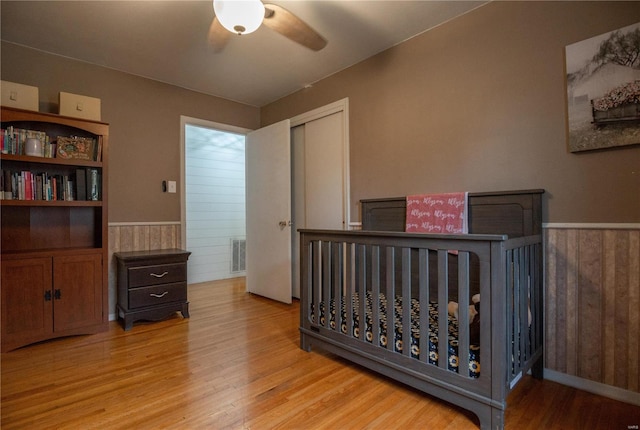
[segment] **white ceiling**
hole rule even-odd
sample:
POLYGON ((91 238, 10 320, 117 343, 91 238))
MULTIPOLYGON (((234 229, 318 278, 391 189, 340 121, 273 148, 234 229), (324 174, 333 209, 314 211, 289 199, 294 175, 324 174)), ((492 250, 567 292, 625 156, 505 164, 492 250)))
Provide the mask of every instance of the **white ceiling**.
POLYGON ((297 15, 328 40, 328 44, 322 51, 314 52, 295 43, 263 26, 253 34, 232 37, 224 51, 216 54, 207 42, 208 29, 213 17, 212 1, 94 1, 1 1, 0 5, 2 40, 167 83, 188 89, 260 107, 296 91, 479 6, 486 1, 426 1, 374 0, 272 1, 297 15))

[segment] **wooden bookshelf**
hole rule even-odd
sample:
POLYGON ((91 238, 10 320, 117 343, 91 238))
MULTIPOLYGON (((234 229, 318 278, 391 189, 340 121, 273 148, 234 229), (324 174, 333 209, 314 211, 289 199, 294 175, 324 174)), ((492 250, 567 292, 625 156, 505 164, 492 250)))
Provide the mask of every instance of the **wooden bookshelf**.
POLYGON ((1 227, 0 240, 2 280, 2 352, 40 341, 61 336, 96 333, 108 328, 108 238, 107 211, 108 145, 109 125, 105 123, 17 109, 2 106, 0 119, 3 130, 12 127, 45 132, 51 141, 61 137, 79 136, 95 139, 100 148, 99 161, 80 159, 64 159, 30 156, 21 153, 0 155, 3 178, 5 171, 36 175, 64 177, 75 184, 77 170, 92 169, 99 175, 98 200, 77 200, 76 188, 62 199, 46 200, 41 193, 31 192, 29 198, 16 198, 17 194, 1 201, 1 227))

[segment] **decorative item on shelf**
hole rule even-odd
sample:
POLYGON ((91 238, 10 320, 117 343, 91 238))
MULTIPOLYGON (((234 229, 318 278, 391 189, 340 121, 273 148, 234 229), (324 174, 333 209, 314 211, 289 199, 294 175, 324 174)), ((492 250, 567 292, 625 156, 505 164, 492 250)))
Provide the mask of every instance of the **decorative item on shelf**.
POLYGON ((43 156, 43 151, 42 144, 40 140, 36 138, 27 138, 25 142, 25 155, 41 157, 43 156))
POLYGON ((2 106, 5 106, 34 111, 38 111, 39 103, 39 91, 38 87, 31 86, 2 80, 0 81, 1 95, 1 102, 2 106))
POLYGON ((56 157, 62 159, 71 159, 96 160, 95 152, 96 150, 95 140, 90 138, 78 137, 57 137, 57 152, 56 157))
POLYGON ((101 121, 101 99, 87 96, 64 92, 59 92, 59 114, 61 115, 97 121, 101 121))

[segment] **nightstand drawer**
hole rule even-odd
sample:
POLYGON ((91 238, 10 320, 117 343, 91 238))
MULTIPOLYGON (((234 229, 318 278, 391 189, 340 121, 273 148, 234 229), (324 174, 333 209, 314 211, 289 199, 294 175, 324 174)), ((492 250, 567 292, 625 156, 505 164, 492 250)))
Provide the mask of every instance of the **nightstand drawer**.
POLYGON ((187 277, 187 267, 186 263, 178 263, 174 264, 168 264, 134 267, 128 269, 129 279, 128 287, 133 288, 143 286, 147 286, 177 282, 186 281, 187 277))
POLYGON ((187 286, 186 282, 181 282, 179 283, 165 284, 147 287, 136 288, 129 291, 129 308, 131 309, 156 305, 173 302, 183 302, 187 300, 187 286))

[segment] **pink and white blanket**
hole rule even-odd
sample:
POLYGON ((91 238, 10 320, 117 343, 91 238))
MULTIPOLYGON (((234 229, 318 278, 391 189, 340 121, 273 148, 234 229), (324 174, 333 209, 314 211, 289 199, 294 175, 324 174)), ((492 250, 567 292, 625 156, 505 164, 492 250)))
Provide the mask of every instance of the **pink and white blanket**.
POLYGON ((468 192, 458 192, 456 193, 426 194, 407 196, 406 207, 406 232, 435 233, 445 234, 468 233, 467 211, 468 211, 468 192))

